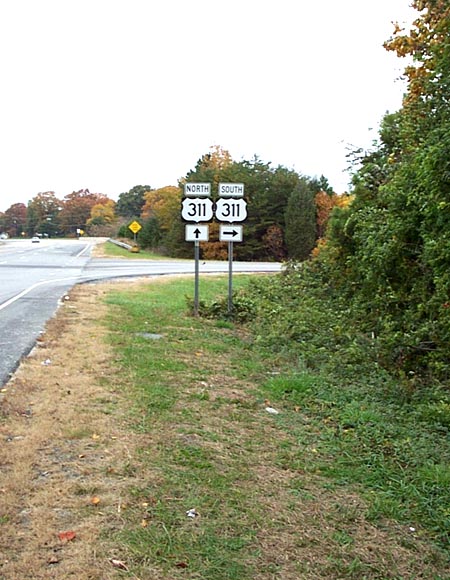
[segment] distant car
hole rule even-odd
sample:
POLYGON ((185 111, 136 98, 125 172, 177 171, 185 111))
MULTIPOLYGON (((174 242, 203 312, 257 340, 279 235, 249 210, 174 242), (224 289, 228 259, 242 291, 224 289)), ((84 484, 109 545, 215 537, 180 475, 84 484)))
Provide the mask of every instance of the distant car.
POLYGON ((38 236, 34 236, 33 238, 32 236, 32 240, 31 238, 32 243, 38 243, 40 242, 40 238, 38 236))

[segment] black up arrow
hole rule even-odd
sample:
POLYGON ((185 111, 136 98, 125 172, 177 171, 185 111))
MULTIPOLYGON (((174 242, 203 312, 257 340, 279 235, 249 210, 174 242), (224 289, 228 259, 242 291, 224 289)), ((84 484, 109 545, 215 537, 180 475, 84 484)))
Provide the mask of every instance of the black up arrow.
POLYGON ((239 234, 238 233, 237 231, 233 229, 232 231, 227 230, 223 230, 222 235, 230 236, 234 237, 239 234))
POLYGON ((200 237, 201 232, 197 227, 193 232, 196 238, 198 239, 199 235, 200 237))

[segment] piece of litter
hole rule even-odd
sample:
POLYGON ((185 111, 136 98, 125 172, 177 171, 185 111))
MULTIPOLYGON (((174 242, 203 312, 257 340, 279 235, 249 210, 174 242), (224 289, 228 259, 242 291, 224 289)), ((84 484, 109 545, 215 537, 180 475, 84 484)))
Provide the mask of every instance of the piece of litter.
POLYGON ((116 568, 119 569, 126 571, 128 571, 128 568, 125 562, 117 559, 110 559, 111 564, 116 568))
POLYGON ((198 516, 199 514, 194 507, 186 512, 187 517, 194 518, 198 516))
POLYGON ((76 533, 72 531, 65 531, 63 532, 59 532, 58 536, 61 542, 68 542, 74 540, 76 537, 76 533))
POLYGON ((11 435, 6 438, 7 443, 8 442, 17 441, 23 440, 24 438, 25 437, 20 435, 14 436, 11 435))
POLYGON ((268 413, 276 415, 279 414, 279 413, 280 412, 272 407, 266 407, 265 409, 268 413))
POLYGON ((415 528, 411 526, 410 528, 409 526, 409 531, 411 532, 415 532, 416 530, 416 528, 415 528))
POLYGON ((155 333, 144 332, 140 332, 136 335, 143 338, 151 340, 159 340, 163 338, 163 335, 155 333))
POLYGON ((188 568, 188 563, 183 561, 181 562, 179 562, 175 564, 176 567, 181 568, 183 569, 188 568))
POLYGON ((50 359, 46 359, 44 362, 43 360, 41 364, 45 366, 47 366, 51 364, 51 360, 50 359))

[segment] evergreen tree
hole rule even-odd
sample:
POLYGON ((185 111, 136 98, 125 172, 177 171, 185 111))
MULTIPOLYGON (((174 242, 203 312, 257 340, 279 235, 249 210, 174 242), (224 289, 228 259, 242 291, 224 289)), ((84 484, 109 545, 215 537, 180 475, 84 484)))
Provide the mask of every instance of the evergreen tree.
POLYGON ((117 215, 128 218, 135 216, 140 216, 145 202, 145 193, 153 189, 148 185, 136 185, 127 192, 124 192, 119 195, 115 210, 117 215))
POLYGON ((139 244, 144 247, 155 249, 159 247, 162 237, 161 229, 157 217, 151 217, 144 222, 142 229, 139 233, 139 244))
POLYGON ((290 195, 287 205, 285 219, 286 226, 285 233, 286 244, 289 258, 296 260, 303 261, 309 258, 316 242, 316 220, 315 189, 309 181, 304 178, 302 178, 290 195))

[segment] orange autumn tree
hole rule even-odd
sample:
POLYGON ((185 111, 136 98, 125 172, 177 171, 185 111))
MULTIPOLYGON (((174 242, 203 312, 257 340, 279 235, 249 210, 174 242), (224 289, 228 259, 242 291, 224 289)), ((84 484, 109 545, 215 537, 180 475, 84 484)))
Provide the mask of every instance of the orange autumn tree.
POLYGON ((334 208, 338 207, 343 208, 348 207, 352 200, 352 196, 347 194, 339 195, 334 193, 330 194, 322 190, 315 195, 317 234, 317 244, 312 253, 312 257, 317 257, 326 244, 326 232, 328 223, 334 208))
POLYGON ((75 191, 65 196, 63 200, 63 206, 59 216, 61 228, 66 235, 74 235, 79 229, 84 230, 88 221, 91 216, 91 211, 94 206, 98 204, 105 204, 109 199, 106 195, 98 193, 92 193, 87 189, 75 191))
POLYGON ((331 212, 333 208, 336 204, 336 200, 337 196, 334 194, 330 194, 322 190, 315 195, 316 214, 317 234, 318 239, 322 239, 325 235, 326 225, 330 216, 331 212))
POLYGON ((141 216, 144 221, 154 218, 156 219, 160 228, 164 232, 169 231, 175 219, 179 219, 181 199, 181 188, 174 186, 165 186, 165 187, 149 191, 144 194, 145 203, 143 207, 141 216))
POLYGON ((338 195, 334 193, 330 194, 322 190, 315 195, 317 232, 317 236, 319 240, 325 238, 327 224, 334 207, 346 207, 350 202, 352 196, 346 195, 338 195))
POLYGON ((215 222, 211 222, 209 225, 209 241, 206 243, 199 243, 202 250, 202 255, 203 259, 220 260, 225 260, 228 255, 228 244, 225 242, 219 242, 219 223, 215 222))
POLYGON ((86 226, 91 236, 112 236, 117 218, 115 211, 116 202, 110 199, 101 203, 95 204, 91 209, 91 216, 87 221, 86 226))
POLYGON ((221 179, 222 173, 226 168, 231 166, 233 162, 231 155, 227 150, 218 145, 210 146, 210 152, 202 157, 201 162, 200 160, 201 168, 205 171, 209 171, 211 175, 210 179, 213 184, 217 185, 221 179))
POLYGON ((175 186, 166 186, 153 190, 147 191, 144 195, 144 202, 141 215, 141 219, 143 223, 143 227, 139 234, 139 242, 142 246, 166 251, 169 239, 172 235, 172 231, 180 219, 181 189, 175 186))
POLYGON ((266 249, 267 247, 268 254, 278 261, 283 261, 286 257, 285 247, 284 240, 283 231, 281 227, 276 224, 272 224, 267 228, 266 232, 263 237, 263 242, 266 249))
POLYGON ((115 211, 115 207, 116 203, 112 200, 108 200, 103 203, 100 203, 93 206, 91 210, 91 218, 88 220, 87 225, 91 225, 93 223, 109 224, 113 223, 116 218, 115 211))
POLYGON ((429 96, 430 88, 430 83, 435 77, 437 71, 442 68, 440 61, 446 54, 445 47, 448 43, 450 12, 450 5, 448 0, 413 0, 412 7, 419 11, 420 15, 414 20, 412 29, 408 33, 396 23, 392 37, 384 43, 384 48, 389 51, 393 51, 400 57, 412 56, 414 60, 406 66, 404 73, 408 80, 408 91, 405 97, 404 104, 429 96))

